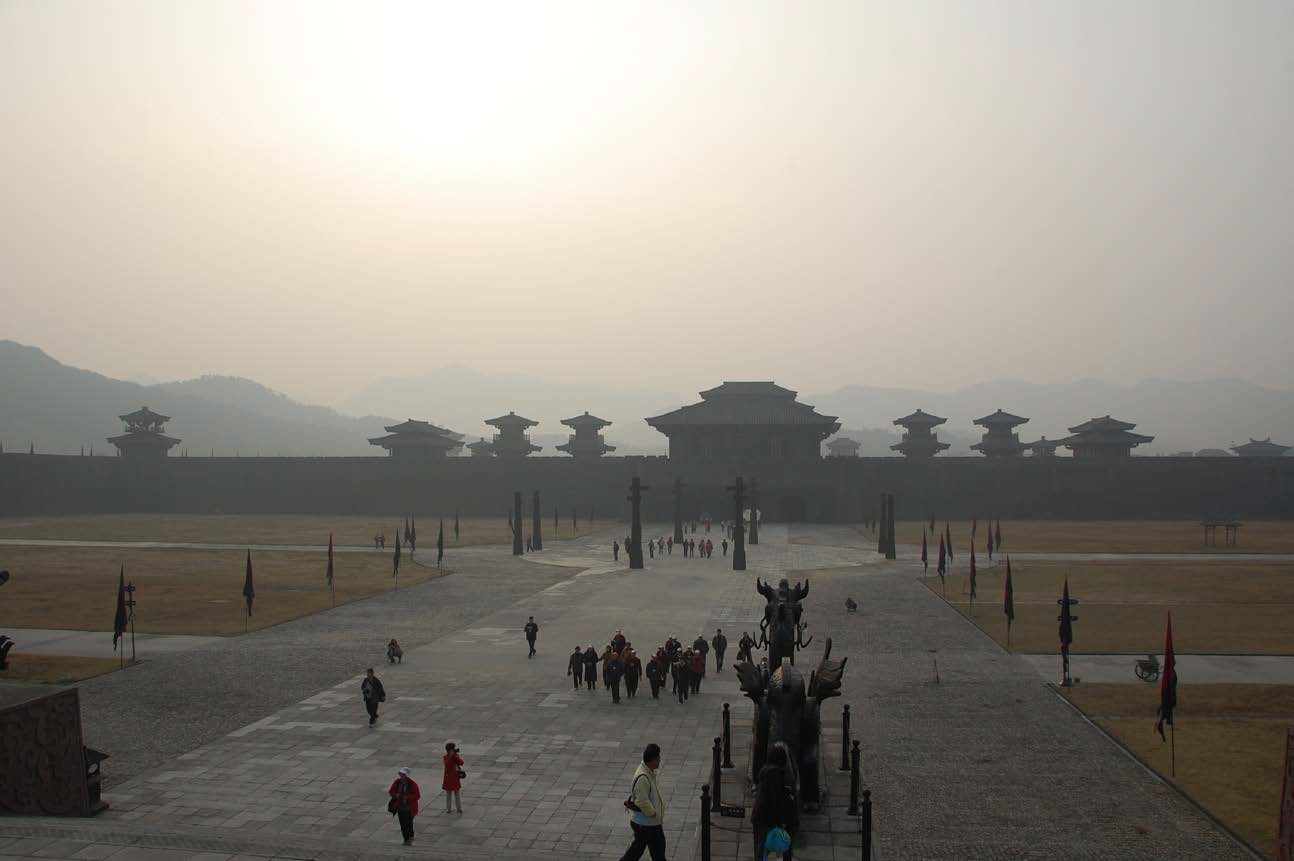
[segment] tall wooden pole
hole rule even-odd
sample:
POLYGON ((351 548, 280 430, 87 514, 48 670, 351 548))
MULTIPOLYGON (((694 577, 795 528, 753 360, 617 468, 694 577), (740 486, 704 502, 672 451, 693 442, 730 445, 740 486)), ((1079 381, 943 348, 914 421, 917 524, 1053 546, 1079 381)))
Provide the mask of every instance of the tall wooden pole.
POLYGON ((726 488, 734 493, 735 513, 733 531, 733 546, 732 569, 736 571, 746 571, 744 514, 745 502, 745 491, 744 480, 742 476, 736 476, 735 484, 726 488))
POLYGON ((543 550, 542 539, 542 515, 540 503, 540 493, 537 489, 533 494, 532 513, 532 550, 539 551, 543 550))
POLYGON ((758 480, 752 479, 750 486, 750 500, 749 505, 751 513, 749 531, 749 545, 758 545, 759 541, 758 530, 759 515, 758 510, 758 480))
POLYGON ((629 569, 640 569, 644 568, 643 559, 641 513, 641 492, 649 488, 641 484, 641 479, 636 476, 631 479, 630 486, 630 494, 627 498, 631 503, 631 528, 629 554, 629 569))
POLYGON ((514 514, 512 519, 513 525, 513 545, 512 554, 519 556, 524 555, 524 545, 522 537, 522 500, 520 491, 514 491, 514 514))

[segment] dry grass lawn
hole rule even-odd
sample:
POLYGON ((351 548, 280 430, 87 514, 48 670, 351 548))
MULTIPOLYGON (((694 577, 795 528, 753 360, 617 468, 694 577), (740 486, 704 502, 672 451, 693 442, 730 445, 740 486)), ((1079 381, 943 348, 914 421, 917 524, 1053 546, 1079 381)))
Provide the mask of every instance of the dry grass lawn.
POLYGON ((68 684, 120 669, 119 658, 102 658, 11 653, 8 657, 8 669, 0 673, 0 680, 49 684, 68 684))
MULTIPOLYGON (((0 538, 25 538, 75 540, 158 541, 178 543, 249 544, 297 544, 326 545, 331 531, 336 545, 372 546, 374 535, 385 531, 388 549, 393 549, 396 535, 403 532, 404 516, 256 515, 129 514, 0 518, 0 538)), ((460 539, 454 542, 452 516, 445 519, 446 547, 512 543, 505 513, 497 518, 460 518, 460 539)), ((430 516, 415 518, 418 545, 425 551, 435 546, 439 520, 430 516)), ((568 512, 555 530, 551 515, 542 524, 544 542, 576 538, 568 512)), ((592 528, 581 520, 577 535, 587 535, 592 528)), ((530 521, 524 520, 528 534, 530 521)))
MULTIPOLYGON (((3 624, 16 627, 111 631, 115 613, 118 571, 124 564, 126 578, 137 586, 136 631, 143 633, 226 636, 243 633, 245 620, 251 630, 267 627, 333 606, 326 581, 326 552, 253 552, 254 614, 247 620, 242 593, 246 558, 243 551, 29 547, 0 547, 13 579, 3 589, 3 624)), ((337 604, 341 604, 392 589, 392 553, 336 553, 334 567, 337 604)), ((400 588, 411 586, 450 572, 411 564, 406 556, 401 563, 400 588)))
MULTIPOLYGON (((1002 525, 1003 549, 1009 552, 1102 553, 1294 553, 1294 521, 1245 521, 1239 532, 1239 545, 1231 548, 1222 547, 1223 530, 1218 530, 1218 546, 1204 544, 1204 530, 1198 521, 1004 521, 1002 525)), ((930 537, 927 522, 899 521, 896 525, 896 539, 899 544, 920 545, 922 529, 926 529, 931 553, 937 555, 938 537, 946 521, 936 519, 936 535, 930 537)), ((949 524, 956 557, 969 556, 971 522, 954 520, 949 524)), ((975 541, 977 556, 986 555, 987 521, 980 520, 975 541)))
POLYGON ((1084 684, 1068 691, 1072 702, 1149 766, 1172 782, 1268 857, 1274 857, 1287 727, 1294 724, 1294 686, 1268 685, 1179 685, 1175 716, 1176 779, 1170 777, 1170 747, 1153 731, 1159 694, 1157 685, 1084 684))
MULTIPOLYGON (((1027 653, 1054 652, 1058 646, 1057 604, 1065 577, 1069 579, 1071 596, 1078 598, 1073 649, 1074 653, 1158 653, 1162 651, 1166 612, 1173 612, 1175 647, 1179 652, 1213 654, 1294 654, 1294 563, 1234 561, 1176 562, 1155 561, 1065 562, 1012 560, 1015 613, 1011 642, 1012 650, 1027 653)), ((1003 611, 1004 564, 991 569, 979 568, 973 613, 963 589, 967 578, 964 573, 946 577, 947 601, 1003 646, 1007 631, 1003 611)), ((935 594, 945 594, 937 576, 923 580, 935 594)), ((954 564, 957 572, 965 572, 967 562, 959 556, 954 564)))

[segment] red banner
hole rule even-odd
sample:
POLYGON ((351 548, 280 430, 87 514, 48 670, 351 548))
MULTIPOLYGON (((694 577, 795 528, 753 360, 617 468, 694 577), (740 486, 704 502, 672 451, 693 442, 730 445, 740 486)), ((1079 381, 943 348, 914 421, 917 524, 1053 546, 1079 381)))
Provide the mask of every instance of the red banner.
POLYGON ((1287 733, 1287 745, 1283 776, 1277 854, 1278 861, 1294 861, 1294 728, 1288 728, 1287 733))

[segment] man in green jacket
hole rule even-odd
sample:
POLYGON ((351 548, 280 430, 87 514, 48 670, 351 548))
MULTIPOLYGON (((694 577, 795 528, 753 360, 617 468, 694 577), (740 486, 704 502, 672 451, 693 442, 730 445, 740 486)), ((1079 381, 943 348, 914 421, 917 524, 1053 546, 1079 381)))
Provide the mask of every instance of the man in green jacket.
POLYGON ((644 748, 643 760, 634 773, 630 797, 624 804, 631 813, 630 825, 633 832, 633 841, 620 861, 638 861, 645 851, 649 851, 651 861, 666 861, 666 845, 663 827, 665 802, 660 792, 657 777, 661 759, 661 750, 658 744, 650 743, 644 748))

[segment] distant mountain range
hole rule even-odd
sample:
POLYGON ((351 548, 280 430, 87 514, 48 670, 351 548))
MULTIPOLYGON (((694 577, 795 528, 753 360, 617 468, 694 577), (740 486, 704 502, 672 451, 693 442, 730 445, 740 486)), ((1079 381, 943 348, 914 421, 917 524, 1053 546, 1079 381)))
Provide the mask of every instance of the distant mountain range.
MULTIPOLYGON (((466 435, 469 441, 493 432, 483 421, 511 410, 540 422, 531 437, 550 456, 567 435, 559 420, 589 411, 613 422, 606 435, 619 454, 663 454, 667 441, 642 420, 699 399, 693 392, 549 382, 522 375, 486 375, 461 366, 448 366, 419 377, 379 380, 335 408, 300 403, 249 379, 212 375, 186 381, 141 385, 61 364, 36 348, 0 339, 0 439, 5 451, 26 451, 33 442, 38 453, 116 453, 105 440, 123 429, 117 416, 144 405, 173 417, 167 432, 184 440, 176 450, 198 455, 384 456, 366 440, 383 433, 383 427, 408 417, 428 420, 466 435)), ((1089 380, 1057 385, 997 380, 950 393, 857 386, 799 398, 825 414, 838 415, 845 435, 861 441, 864 456, 885 456, 899 436, 892 419, 920 408, 949 419, 938 431, 953 455, 966 455, 981 433, 972 421, 999 408, 1032 419, 1018 430, 1023 441, 1064 436, 1068 427, 1105 413, 1138 424, 1137 431, 1156 438, 1139 453, 1152 454, 1228 447, 1254 436, 1294 446, 1294 392, 1263 388, 1238 379, 1194 382, 1146 380, 1127 386, 1089 380)), ((722 381, 697 379, 697 391, 722 381)))

